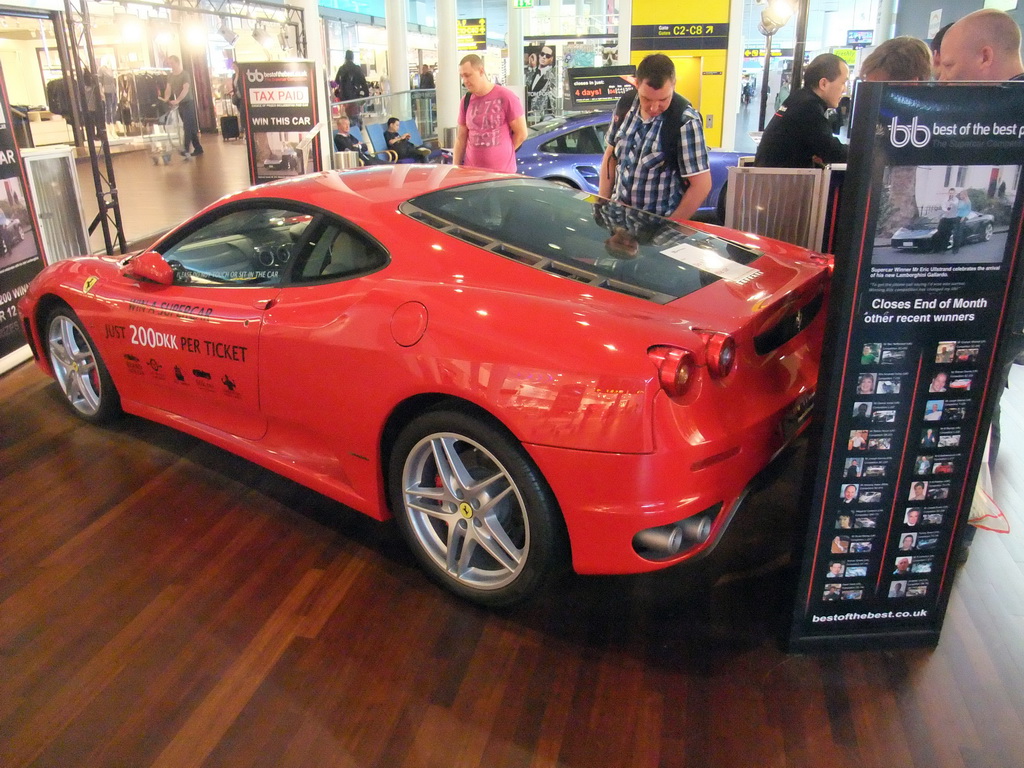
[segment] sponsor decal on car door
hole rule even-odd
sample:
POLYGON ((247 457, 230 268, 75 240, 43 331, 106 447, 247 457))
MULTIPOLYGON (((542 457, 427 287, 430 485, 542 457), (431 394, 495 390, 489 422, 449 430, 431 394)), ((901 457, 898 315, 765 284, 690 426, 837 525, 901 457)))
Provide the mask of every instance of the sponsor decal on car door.
POLYGON ((200 290, 174 287, 142 292, 134 287, 103 287, 101 283, 90 287, 90 293, 114 302, 115 311, 107 315, 99 341, 108 351, 106 358, 123 397, 174 412, 205 425, 250 439, 260 438, 266 430, 266 420, 260 410, 258 370, 258 344, 264 313, 280 290, 276 288, 226 288, 204 287, 200 290))

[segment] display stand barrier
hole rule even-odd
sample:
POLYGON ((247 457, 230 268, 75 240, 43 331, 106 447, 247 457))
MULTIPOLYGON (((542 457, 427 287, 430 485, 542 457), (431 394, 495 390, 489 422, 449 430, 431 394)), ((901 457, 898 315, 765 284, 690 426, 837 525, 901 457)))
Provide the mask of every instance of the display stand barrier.
POLYGON ((87 226, 75 164, 74 148, 67 145, 22 150, 29 191, 37 213, 45 262, 49 264, 89 252, 90 247, 87 226))
POLYGON ((13 133, 7 93, 2 70, 0 69, 0 289, 0 374, 24 359, 23 349, 26 345, 16 308, 17 301, 26 291, 29 282, 43 267, 37 232, 37 222, 33 205, 26 193, 27 187, 21 153, 13 133))
POLYGON ((1011 294, 1011 286, 1020 285, 1024 190, 1024 83, 917 84, 859 83, 855 92, 850 155, 836 235, 834 282, 817 402, 817 416, 811 430, 805 501, 808 519, 789 640, 792 651, 935 644, 939 638, 994 408, 1003 388, 1009 338, 1021 331, 1021 296, 1011 294))
POLYGON ((796 169, 744 166, 728 168, 728 179, 725 220, 726 227, 769 237, 816 250, 821 250, 830 173, 829 169, 796 169))

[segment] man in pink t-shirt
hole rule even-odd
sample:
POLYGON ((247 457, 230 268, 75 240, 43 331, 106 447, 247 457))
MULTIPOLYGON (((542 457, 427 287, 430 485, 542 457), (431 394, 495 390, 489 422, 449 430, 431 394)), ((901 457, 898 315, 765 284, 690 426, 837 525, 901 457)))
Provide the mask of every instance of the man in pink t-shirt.
POLYGON ((465 99, 461 101, 453 163, 504 172, 516 173, 515 151, 527 137, 527 128, 523 107, 519 99, 511 90, 491 82, 485 74, 482 58, 475 54, 469 54, 461 60, 459 69, 461 81, 470 94, 468 106, 465 99))

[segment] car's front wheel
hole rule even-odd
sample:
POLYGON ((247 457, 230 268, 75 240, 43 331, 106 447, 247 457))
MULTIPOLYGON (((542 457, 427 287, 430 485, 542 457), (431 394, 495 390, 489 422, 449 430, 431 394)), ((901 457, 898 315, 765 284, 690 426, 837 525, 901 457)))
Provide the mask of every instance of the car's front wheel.
POLYGON ((88 421, 98 423, 107 420, 121 413, 119 396, 107 369, 95 348, 94 344, 75 313, 69 307, 62 307, 53 311, 46 320, 47 352, 57 380, 70 406, 77 415, 88 421))
POLYGON ((984 228, 983 235, 983 241, 990 241, 993 235, 993 227, 992 223, 986 223, 984 228))
POLYGON ((552 492, 519 443, 499 427, 471 415, 456 411, 434 411, 421 415, 408 424, 396 441, 390 462, 389 489, 391 509, 411 549, 432 578, 455 593, 474 602, 491 606, 508 605, 531 595, 564 561, 564 534, 561 517, 552 492))

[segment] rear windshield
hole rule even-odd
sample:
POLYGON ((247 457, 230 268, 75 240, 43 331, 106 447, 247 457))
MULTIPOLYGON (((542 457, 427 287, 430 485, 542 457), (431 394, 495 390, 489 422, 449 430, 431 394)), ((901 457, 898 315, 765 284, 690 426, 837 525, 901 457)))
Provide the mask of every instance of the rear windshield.
POLYGON ((508 179, 440 190, 410 200, 401 207, 403 212, 436 228, 502 255, 567 277, 664 303, 686 296, 720 279, 743 283, 760 273, 748 266, 760 253, 694 230, 667 219, 538 180, 508 179))

